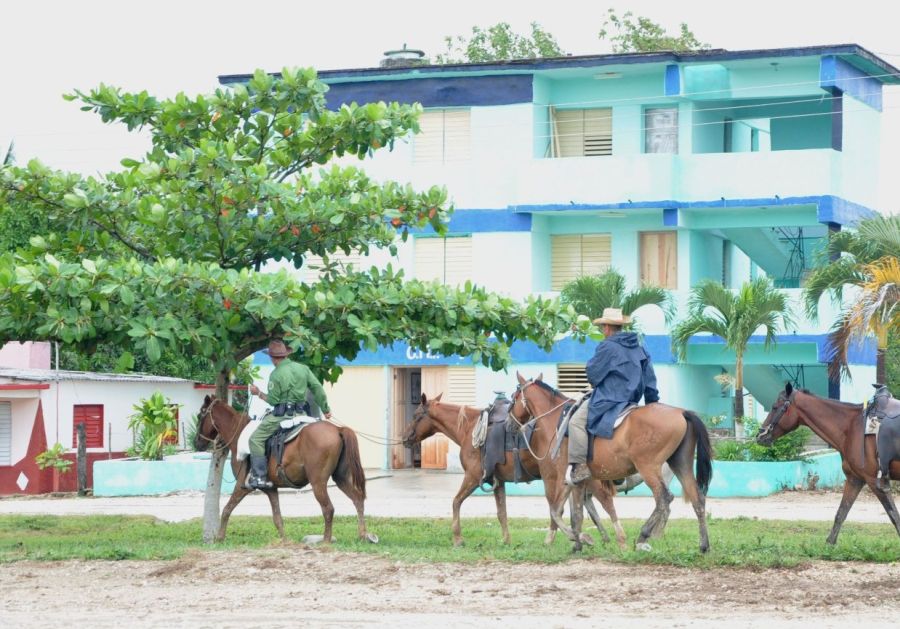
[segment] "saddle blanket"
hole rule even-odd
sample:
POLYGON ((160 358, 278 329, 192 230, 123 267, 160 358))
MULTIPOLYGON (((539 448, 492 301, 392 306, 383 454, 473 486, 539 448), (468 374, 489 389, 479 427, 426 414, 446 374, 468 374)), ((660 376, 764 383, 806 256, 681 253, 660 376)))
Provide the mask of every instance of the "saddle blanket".
MULTIPOLYGON (((296 438, 305 426, 316 421, 315 418, 303 415, 299 415, 280 421, 281 430, 287 430, 294 429, 285 438, 286 443, 296 438)), ((251 420, 243 430, 240 435, 237 442, 237 460, 242 460, 250 455, 249 445, 249 440, 254 433, 261 424, 261 420, 251 420)))

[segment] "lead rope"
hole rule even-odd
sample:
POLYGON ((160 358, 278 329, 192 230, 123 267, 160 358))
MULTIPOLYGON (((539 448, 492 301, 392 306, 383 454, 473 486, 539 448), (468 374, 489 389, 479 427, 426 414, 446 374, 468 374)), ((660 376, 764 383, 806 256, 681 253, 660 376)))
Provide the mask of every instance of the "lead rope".
POLYGON ((332 415, 332 418, 324 420, 338 427, 345 427, 353 430, 355 434, 368 441, 380 445, 388 445, 392 446, 399 445, 403 445, 403 440, 395 440, 363 432, 349 426, 343 423, 332 415))

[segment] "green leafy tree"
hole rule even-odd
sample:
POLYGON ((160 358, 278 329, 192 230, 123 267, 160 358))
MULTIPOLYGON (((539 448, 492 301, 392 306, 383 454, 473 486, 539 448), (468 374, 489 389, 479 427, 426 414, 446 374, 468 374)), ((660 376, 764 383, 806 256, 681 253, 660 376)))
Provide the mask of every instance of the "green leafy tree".
MULTIPOLYGON (((145 93, 129 93, 107 86, 68 96, 107 121, 150 132, 151 148, 141 159, 122 159, 123 170, 95 178, 54 171, 34 160, 22 168, 5 166, 0 173, 0 210, 13 213, 31 207, 65 228, 31 238, 31 250, 0 256, 0 342, 16 339, 51 340, 84 352, 106 343, 157 363, 167 350, 208 360, 217 374, 217 395, 226 397, 230 371, 276 336, 283 336, 320 377, 333 381, 339 376, 338 358, 353 360, 360 350, 404 339, 416 348, 465 355, 496 369, 508 363, 510 342, 524 338, 549 349, 557 333, 571 326, 571 313, 556 301, 538 299, 516 302, 468 285, 459 290, 405 279, 392 269, 343 269, 329 260, 331 254, 380 247, 395 251, 395 240, 407 238, 409 228, 429 225, 442 234, 452 210, 441 187, 419 192, 399 183, 371 181, 360 168, 333 163, 342 156, 362 158, 417 131, 421 106, 377 103, 327 110, 324 95, 327 88, 311 69, 285 70, 279 79, 258 70, 247 84, 210 95, 159 100, 145 93), (285 260, 299 268, 312 253, 328 263, 320 281, 308 285, 283 269, 276 272, 258 272, 270 260, 285 260)), ((212 539, 218 528, 218 503, 224 449, 213 456, 204 512, 204 539, 212 539)))
MULTIPOLYGON (((875 217, 860 222, 855 230, 832 233, 825 248, 817 259, 817 265, 807 277, 803 294, 805 308, 808 316, 815 320, 818 315, 818 307, 822 296, 828 294, 835 304, 842 304, 846 287, 861 289, 870 277, 866 267, 886 257, 900 255, 900 215, 875 217)), ((885 382, 887 377, 887 365, 888 337, 878 338, 876 369, 876 379, 880 382, 885 382)), ((848 313, 846 308, 834 323, 833 331, 839 330, 848 313)), ((841 366, 840 358, 829 365, 832 372, 841 366)))
POLYGON ((445 36, 446 51, 436 56, 435 61, 439 64, 474 63, 523 59, 529 59, 564 56, 564 52, 559 46, 554 36, 546 31, 537 23, 531 23, 531 35, 520 35, 514 32, 508 23, 502 22, 483 29, 477 26, 472 27, 472 37, 455 36, 445 36))
POLYGON ((595 275, 581 276, 567 283, 562 289, 560 299, 563 304, 571 305, 575 312, 592 320, 602 316, 604 308, 620 308, 625 314, 630 315, 639 308, 648 305, 654 305, 663 310, 667 324, 673 320, 675 309, 671 294, 667 290, 654 286, 640 286, 629 291, 626 287, 625 277, 615 269, 610 269, 601 274, 595 275))
POLYGON ((743 360, 750 338, 759 328, 763 328, 765 333, 764 345, 766 349, 774 346, 777 332, 792 326, 792 317, 786 295, 774 287, 770 279, 764 276, 743 284, 737 293, 725 288, 721 283, 711 280, 704 280, 691 290, 688 316, 676 325, 672 334, 673 347, 681 360, 686 359, 689 340, 696 334, 707 333, 721 337, 727 347, 736 353, 735 380, 734 418, 744 418, 743 385, 743 360))
POLYGON ((709 45, 698 40, 686 23, 681 23, 678 35, 669 35, 662 26, 646 17, 635 16, 630 10, 619 16, 614 9, 610 9, 599 33, 599 39, 611 42, 614 53, 635 53, 669 51, 681 52, 708 49, 709 45))

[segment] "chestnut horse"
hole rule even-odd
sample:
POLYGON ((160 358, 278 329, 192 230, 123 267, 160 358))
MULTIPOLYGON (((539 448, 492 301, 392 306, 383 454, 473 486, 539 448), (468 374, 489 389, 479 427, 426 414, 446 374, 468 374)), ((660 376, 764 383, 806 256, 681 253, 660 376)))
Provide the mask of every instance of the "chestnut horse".
MULTIPOLYGON (((481 449, 473 447, 472 434, 481 413, 479 409, 440 402, 442 393, 429 400, 423 392, 420 405, 416 408, 412 423, 403 441, 407 448, 440 431, 460 447, 460 460, 464 470, 463 481, 453 501, 453 541, 456 546, 462 545, 460 518, 461 503, 480 485, 483 471, 481 449)), ((551 516, 550 529, 545 539, 545 544, 553 543, 564 504, 564 464, 547 455, 553 444, 556 434, 556 424, 548 420, 537 423, 531 438, 530 449, 520 450, 521 464, 527 474, 534 478, 543 480, 546 497, 552 514, 558 512, 556 519, 551 516)), ((510 543, 507 521, 505 483, 515 480, 515 463, 511 452, 507 452, 504 462, 493 469, 496 482, 494 495, 504 543, 510 543)), ((613 502, 615 491, 612 482, 592 482, 590 488, 610 517, 620 548, 625 546, 625 533, 618 520, 613 502)), ((610 540, 592 503, 588 500, 586 506, 604 541, 610 540)), ((590 538, 586 536, 585 541, 590 542, 590 538)))
MULTIPOLYGON (((708 433, 701 419, 693 412, 654 402, 631 411, 622 425, 616 428, 611 439, 593 438, 593 456, 588 465, 593 479, 616 480, 638 472, 652 491, 655 501, 655 509, 643 526, 636 542, 637 549, 650 550, 645 540, 662 534, 668 519, 673 496, 664 481, 662 467, 667 462, 680 481, 685 499, 691 502, 698 520, 701 552, 707 552, 709 547, 705 510, 705 497, 712 475, 712 450, 708 433), (697 454, 697 475, 694 474, 694 450, 697 454)), ((548 419, 555 425, 569 397, 542 381, 542 376, 527 380, 517 373, 519 384, 513 396, 510 414, 520 425, 535 418, 548 419)), ((581 551, 582 493, 575 490, 571 507, 574 551, 581 551)), ((560 468, 565 462, 566 452, 560 452, 560 468)))
MULTIPOLYGON (((864 485, 868 486, 880 501, 900 536, 900 514, 890 493, 883 490, 877 481, 878 464, 875 445, 876 435, 864 435, 862 406, 819 397, 805 390, 795 390, 791 384, 787 384, 774 403, 757 436, 757 443, 767 446, 783 435, 805 425, 841 454, 843 472, 846 476, 842 499, 834 520, 833 527, 827 539, 828 544, 834 545, 846 516, 864 485)), ((900 461, 895 460, 890 465, 890 479, 900 480, 900 461)))
MULTIPOLYGON (((378 538, 367 532, 364 515, 365 477, 361 464, 357 438, 352 429, 321 421, 307 425, 295 439, 285 444, 282 465, 284 476, 278 474, 277 462, 270 458, 268 464, 268 474, 275 486, 264 490, 270 501, 274 523, 283 541, 285 536, 278 494, 278 487, 302 487, 310 483, 314 495, 321 507, 325 524, 323 542, 332 542, 332 524, 334 509, 326 489, 329 477, 333 478, 338 487, 352 500, 357 512, 359 538, 375 542, 378 538)), ((239 435, 249 421, 249 416, 238 412, 226 403, 213 396, 206 396, 199 413, 198 429, 194 441, 195 450, 202 451, 218 438, 230 449, 232 470, 236 480, 232 495, 223 510, 216 541, 224 541, 230 514, 243 498, 254 491, 243 487, 249 468, 247 460, 237 460, 237 443, 239 435)))

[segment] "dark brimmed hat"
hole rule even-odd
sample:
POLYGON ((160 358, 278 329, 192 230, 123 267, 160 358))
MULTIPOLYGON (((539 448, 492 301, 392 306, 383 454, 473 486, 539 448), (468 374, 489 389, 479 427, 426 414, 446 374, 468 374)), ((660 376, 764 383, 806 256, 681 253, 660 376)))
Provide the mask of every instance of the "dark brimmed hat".
POLYGON ((264 353, 274 358, 285 357, 291 354, 292 350, 287 347, 281 339, 273 339, 269 344, 267 349, 263 350, 264 353))

